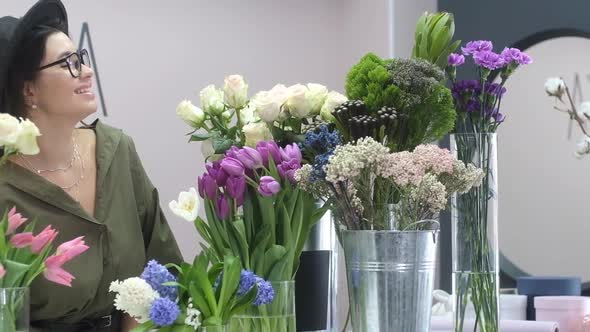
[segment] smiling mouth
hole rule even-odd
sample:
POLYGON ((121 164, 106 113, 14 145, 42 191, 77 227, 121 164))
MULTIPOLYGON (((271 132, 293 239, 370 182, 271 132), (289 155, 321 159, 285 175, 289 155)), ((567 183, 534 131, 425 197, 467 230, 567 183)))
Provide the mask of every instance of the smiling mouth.
POLYGON ((78 94, 84 94, 92 92, 90 88, 82 88, 84 89, 79 89, 75 90, 75 93, 78 94))

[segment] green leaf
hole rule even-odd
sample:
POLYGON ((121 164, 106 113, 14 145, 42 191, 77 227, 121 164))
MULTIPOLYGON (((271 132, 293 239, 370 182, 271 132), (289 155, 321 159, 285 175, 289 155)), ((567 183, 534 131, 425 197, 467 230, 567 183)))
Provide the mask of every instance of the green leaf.
POLYGON ((221 290, 219 299, 218 304, 221 312, 226 309, 229 302, 231 298, 235 293, 238 288, 239 283, 241 274, 241 266, 239 261, 235 257, 227 256, 224 259, 223 275, 222 277, 221 290))
POLYGON ((240 256, 243 267, 247 269, 251 269, 250 263, 249 246, 248 242, 247 242, 245 233, 246 233, 245 227, 243 219, 238 219, 231 223, 233 232, 238 245, 239 251, 240 256))
POLYGON ((232 317, 233 316, 242 312, 249 307, 250 307, 256 298, 258 291, 258 286, 255 284, 247 293, 240 297, 239 297, 232 302, 231 309, 229 313, 229 317, 224 317, 224 320, 232 317))
POLYGON ((199 141, 203 141, 208 139, 212 137, 213 136, 209 133, 193 133, 190 138, 189 141, 190 142, 199 141))
POLYGON ((144 323, 143 323, 136 327, 131 330, 131 332, 148 332, 152 330, 152 329, 156 327, 154 323, 151 320, 144 323))
POLYGON ((29 285, 23 285, 23 278, 26 274, 31 268, 31 265, 9 260, 5 260, 3 263, 6 273, 2 279, 0 279, 0 283, 3 288, 20 287, 25 287, 29 285))
POLYGON ((212 136, 212 144, 214 151, 215 154, 223 154, 228 150, 234 145, 236 145, 234 141, 225 137, 216 136, 212 136))
POLYGON ((279 279, 269 279, 272 271, 279 262, 284 259, 287 253, 287 249, 285 247, 278 245, 272 245, 265 254, 264 262, 265 264, 263 277, 268 280, 281 280, 279 279))
POLYGON ((223 323, 220 317, 216 316, 212 316, 214 317, 209 317, 203 321, 202 327, 203 326, 222 326, 223 324, 223 323))
POLYGON ((270 226, 265 225, 262 229, 256 236, 254 243, 254 249, 251 256, 251 267, 253 272, 257 274, 262 276, 264 275, 265 257, 265 253, 267 249, 271 235, 270 232, 270 226))
POLYGON ((213 310, 210 306, 201 288, 195 286, 194 282, 189 282, 189 293, 192 299, 194 306, 206 317, 213 315, 213 310))

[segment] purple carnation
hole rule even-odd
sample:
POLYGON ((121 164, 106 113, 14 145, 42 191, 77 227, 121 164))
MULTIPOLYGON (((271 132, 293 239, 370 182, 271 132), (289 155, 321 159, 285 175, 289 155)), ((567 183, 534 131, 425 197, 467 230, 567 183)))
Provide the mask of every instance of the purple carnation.
POLYGON ((477 112, 480 110, 481 104, 478 100, 474 99, 469 99, 466 104, 465 108, 467 112, 477 112))
POLYGON ((180 313, 180 309, 176 303, 167 298, 157 298, 152 304, 149 313, 149 319, 153 322, 158 326, 167 326, 171 325, 175 322, 178 317, 180 313))
POLYGON ((462 55, 454 53, 451 53, 448 57, 448 64, 451 66, 456 67, 461 65, 464 64, 465 60, 465 57, 462 55))
POLYGON ((144 269, 140 277, 148 283, 154 290, 158 292, 161 297, 164 297, 174 301, 178 295, 177 288, 174 286, 166 286, 162 284, 176 281, 176 278, 170 273, 166 267, 160 264, 154 260, 150 260, 144 269))
POLYGON ((525 53, 516 48, 504 48, 504 49, 501 53, 501 57, 503 57, 506 63, 510 64, 511 63, 516 63, 520 65, 524 65, 532 63, 532 58, 525 53))
POLYGON ((516 61, 519 65, 524 65, 531 64, 533 61, 531 57, 527 54, 523 52, 522 51, 519 57, 516 61))
POLYGON ((477 53, 478 52, 488 51, 492 51, 493 47, 493 46, 491 41, 483 40, 479 40, 475 41, 472 41, 467 43, 465 47, 462 47, 462 51, 464 55, 468 55, 477 53))
POLYGON ((498 54, 491 51, 483 51, 474 53, 474 62, 478 65, 482 67, 486 68, 490 70, 495 70, 504 67, 506 63, 503 57, 498 54))
POLYGON ((486 83, 485 86, 485 90, 487 94, 495 95, 495 96, 499 97, 504 95, 506 91, 506 88, 501 85, 497 83, 486 83))

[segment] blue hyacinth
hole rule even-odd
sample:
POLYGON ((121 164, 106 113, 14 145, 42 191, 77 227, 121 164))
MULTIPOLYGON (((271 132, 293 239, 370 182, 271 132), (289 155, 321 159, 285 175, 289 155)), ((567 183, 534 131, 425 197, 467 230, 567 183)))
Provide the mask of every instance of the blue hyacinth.
POLYGON ((178 289, 174 286, 166 286, 162 285, 163 283, 176 281, 176 278, 170 273, 166 267, 160 264, 154 260, 150 260, 144 270, 140 277, 146 281, 160 296, 175 301, 178 295, 178 289))
POLYGON ((328 163, 329 158, 333 153, 334 149, 341 144, 341 138, 337 131, 330 131, 327 125, 322 125, 315 131, 308 131, 305 135, 305 141, 300 144, 300 149, 309 160, 313 160, 313 165, 312 163, 313 170, 309 179, 310 182, 315 182, 319 180, 324 180, 326 175, 323 167, 328 163))
POLYGON ((257 276, 252 272, 247 270, 242 270, 240 278, 239 287, 237 293, 240 296, 245 294, 256 284, 256 280, 257 276))
POLYGON ((153 302, 149 312, 149 316, 150 320, 160 327, 172 325, 176 320, 180 314, 180 310, 177 304, 169 299, 161 297, 163 298, 158 298, 153 302))
POLYGON ((256 281, 258 288, 258 292, 255 301, 252 303, 257 306, 271 303, 274 299, 275 293, 271 283, 259 277, 256 277, 256 281))

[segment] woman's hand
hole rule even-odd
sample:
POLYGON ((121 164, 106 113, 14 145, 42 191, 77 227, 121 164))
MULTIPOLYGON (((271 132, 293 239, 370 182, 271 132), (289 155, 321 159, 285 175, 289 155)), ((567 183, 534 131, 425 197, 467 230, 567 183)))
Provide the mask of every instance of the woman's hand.
POLYGON ((134 328, 140 325, 136 320, 127 314, 123 312, 122 317, 121 332, 128 332, 132 330, 134 328))

